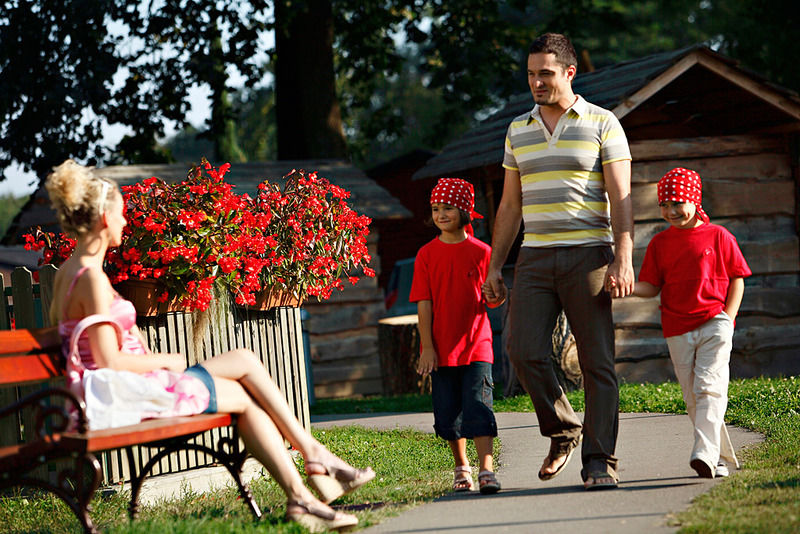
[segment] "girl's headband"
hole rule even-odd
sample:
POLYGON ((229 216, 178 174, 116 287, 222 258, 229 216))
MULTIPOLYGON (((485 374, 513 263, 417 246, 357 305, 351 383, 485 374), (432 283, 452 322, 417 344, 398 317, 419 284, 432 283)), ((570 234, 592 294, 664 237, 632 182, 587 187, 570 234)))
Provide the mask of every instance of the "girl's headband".
POLYGON ((105 207, 106 202, 108 194, 111 184, 106 180, 101 179, 101 186, 100 197, 98 201, 98 213, 102 214, 105 207))

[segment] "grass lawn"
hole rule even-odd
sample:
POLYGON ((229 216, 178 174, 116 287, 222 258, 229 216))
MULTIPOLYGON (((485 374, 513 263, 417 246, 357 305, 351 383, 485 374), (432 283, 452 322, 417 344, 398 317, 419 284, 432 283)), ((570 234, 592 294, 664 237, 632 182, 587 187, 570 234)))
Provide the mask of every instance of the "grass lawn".
MULTIPOLYGON (((685 532, 797 532, 800 527, 800 378, 733 380, 729 393, 728 422, 766 435, 765 443, 747 450, 741 458, 743 469, 696 500, 690 509, 678 515, 674 522, 685 532)), ((447 444, 430 434, 401 430, 379 432, 351 427, 315 431, 315 435, 335 452, 357 465, 372 465, 379 474, 376 481, 334 503, 358 513, 361 528, 375 523, 409 505, 432 499, 450 490, 452 461, 447 444)), ((151 534, 157 532, 190 533, 304 532, 298 526, 283 521, 285 498, 275 483, 266 478, 252 483, 253 492, 266 517, 261 524, 256 525, 234 489, 227 488, 201 495, 186 491, 181 497, 142 507, 139 519, 133 523, 127 521, 125 494, 94 500, 92 516, 103 532, 151 534)), ((54 498, 17 495, 0 499, 0 524, 3 532, 78 532, 78 527, 69 510, 54 498)), ((678 384, 666 383, 658 385, 622 384, 620 394, 621 412, 685 413, 678 384)), ((312 411, 316 413, 367 413, 401 411, 429 411, 431 399, 426 396, 413 395, 404 397, 355 400, 318 401, 312 411)), ((496 399, 495 411, 532 411, 528 397, 496 399)), ((576 410, 584 409, 582 392, 575 392, 568 395, 576 410)), ((470 448, 472 463, 476 461, 474 448, 470 448)))
MULTIPOLYGON (((729 388, 729 401, 726 420, 737 426, 762 433, 766 436, 765 442, 744 452, 739 458, 743 468, 696 500, 690 508, 676 517, 673 523, 687 533, 721 533, 800 532, 800 376, 790 378, 733 380, 729 388)), ((679 385, 675 383, 657 384, 620 384, 620 412, 686 413, 679 385)), ((369 412, 430 410, 430 398, 418 395, 411 395, 396 399, 375 398, 349 404, 349 411, 369 412)), ((525 396, 495 399, 495 412, 533 411, 530 400, 525 396)), ((314 413, 345 413, 348 403, 338 400, 318 401, 314 413)), ((578 391, 567 394, 576 412, 585 410, 583 392, 578 391)))

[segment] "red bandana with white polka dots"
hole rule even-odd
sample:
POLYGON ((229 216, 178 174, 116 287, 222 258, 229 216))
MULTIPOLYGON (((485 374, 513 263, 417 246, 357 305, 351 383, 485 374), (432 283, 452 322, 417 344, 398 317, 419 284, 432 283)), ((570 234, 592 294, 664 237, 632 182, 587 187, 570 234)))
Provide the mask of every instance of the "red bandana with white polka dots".
POLYGON ((477 219, 484 218, 474 210, 474 192, 473 185, 468 181, 458 178, 441 178, 432 191, 430 200, 430 204, 441 203, 453 206, 470 214, 472 219, 477 219))
POLYGON ((680 202, 689 202, 695 205, 696 209, 697 215, 701 220, 707 223, 711 220, 702 208, 702 183, 700 177, 696 171, 678 167, 667 172, 658 182, 658 203, 671 201, 680 202))

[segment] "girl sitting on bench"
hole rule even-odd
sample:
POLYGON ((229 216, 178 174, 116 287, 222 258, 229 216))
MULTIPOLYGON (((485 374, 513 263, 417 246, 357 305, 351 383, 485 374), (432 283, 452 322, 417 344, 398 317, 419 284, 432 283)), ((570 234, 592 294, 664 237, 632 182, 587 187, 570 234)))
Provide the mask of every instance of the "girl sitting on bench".
MULTIPOLYGON (((151 354, 136 325, 133 305, 115 292, 102 268, 107 248, 120 245, 125 221, 122 195, 114 182, 96 176, 92 169, 67 159, 48 176, 46 186, 63 231, 78 240, 72 256, 63 263, 56 276, 50 317, 58 326, 64 345, 70 384, 80 394, 92 393, 87 380, 97 371, 146 381, 148 388, 167 392, 168 404, 161 399, 143 406, 140 418, 221 412, 237 414, 237 427, 249 453, 265 466, 288 496, 286 517, 314 531, 351 527, 359 522, 354 515, 333 510, 325 504, 371 480, 376 475, 371 468, 356 469, 331 453, 300 424, 257 356, 247 349, 236 349, 214 357, 187 369, 184 356, 177 354, 151 354), (305 486, 284 443, 284 437, 303 455, 309 483, 322 496, 322 502, 305 486)), ((87 405, 87 414, 92 425, 92 410, 87 405)), ((91 395, 94 404, 103 396, 91 395)))

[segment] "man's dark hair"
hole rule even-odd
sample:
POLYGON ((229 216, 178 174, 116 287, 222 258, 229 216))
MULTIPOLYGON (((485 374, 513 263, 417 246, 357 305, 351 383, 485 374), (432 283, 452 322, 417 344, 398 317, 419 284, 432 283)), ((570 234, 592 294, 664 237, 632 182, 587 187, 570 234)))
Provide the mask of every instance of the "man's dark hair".
POLYGON ((568 38, 562 34, 550 33, 545 33, 534 40, 529 49, 529 55, 540 53, 553 53, 557 62, 562 65, 565 69, 572 65, 577 67, 577 56, 574 47, 568 38))

